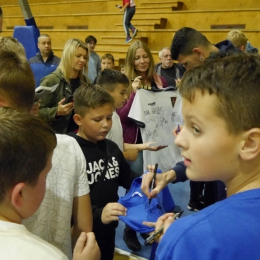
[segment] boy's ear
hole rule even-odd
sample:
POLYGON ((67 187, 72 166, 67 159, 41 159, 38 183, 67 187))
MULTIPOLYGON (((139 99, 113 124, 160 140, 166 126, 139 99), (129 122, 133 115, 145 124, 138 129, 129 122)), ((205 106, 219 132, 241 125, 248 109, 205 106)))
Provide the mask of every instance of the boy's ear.
POLYGON ((78 114, 74 114, 73 118, 75 122, 78 126, 81 126, 82 125, 81 120, 81 116, 78 114))
POLYGON ((26 184, 24 183, 19 183, 15 185, 11 192, 11 201, 12 205, 16 208, 21 208, 23 204, 23 189, 26 184))
POLYGON ((244 134, 244 141, 243 146, 240 152, 240 155, 242 159, 247 161, 255 159, 256 157, 260 155, 260 128, 254 128, 252 129, 251 129, 244 134))

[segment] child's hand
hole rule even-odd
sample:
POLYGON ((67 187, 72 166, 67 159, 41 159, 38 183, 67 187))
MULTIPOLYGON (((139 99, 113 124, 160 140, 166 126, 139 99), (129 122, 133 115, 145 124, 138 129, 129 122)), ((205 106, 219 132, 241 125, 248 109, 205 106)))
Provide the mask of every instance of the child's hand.
POLYGON ((103 209, 101 217, 101 219, 104 224, 108 224, 112 222, 113 221, 117 221, 119 220, 118 216, 126 216, 126 212, 127 210, 124 206, 119 203, 108 203, 103 209))
POLYGON ((101 258, 101 254, 99 248, 99 247, 95 239, 95 236, 93 232, 89 232, 89 233, 82 232, 79 237, 74 248, 73 256, 73 260, 86 260, 84 259, 93 260, 98 260, 101 258))
POLYGON ((146 142, 148 143, 144 143, 144 148, 143 150, 158 151, 167 147, 168 147, 167 145, 161 146, 153 146, 152 144, 156 143, 154 142, 146 142))
POLYGON ((136 93, 136 91, 140 88, 142 81, 141 83, 142 77, 143 76, 140 76, 136 77, 132 83, 132 88, 135 93, 136 93))
POLYGON ((173 222, 174 220, 174 216, 173 218, 174 214, 172 213, 167 213, 165 214, 158 218, 158 219, 155 226, 155 230, 157 230, 161 227, 164 226, 162 235, 158 238, 156 239, 155 240, 158 244, 169 227, 173 222))
POLYGON ((178 134, 178 133, 182 130, 183 126, 178 126, 174 128, 172 132, 172 133, 176 138, 178 134))

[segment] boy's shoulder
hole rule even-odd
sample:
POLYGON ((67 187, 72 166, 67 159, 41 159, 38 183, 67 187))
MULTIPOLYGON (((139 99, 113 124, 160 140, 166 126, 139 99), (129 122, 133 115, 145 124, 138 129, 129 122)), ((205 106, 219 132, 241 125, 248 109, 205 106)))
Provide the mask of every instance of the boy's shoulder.
POLYGON ((59 259, 62 260, 67 258, 59 249, 45 241, 44 240, 28 231, 24 225, 8 222, 0 221, 0 231, 6 231, 4 232, 0 232, 0 238, 1 242, 0 244, 1 258, 6 259, 17 259, 17 252, 19 252, 19 259, 23 260, 24 259, 30 259, 33 254, 35 260, 39 259, 43 259, 44 256, 46 259, 55 260, 59 259), (13 250, 13 245, 15 245, 15 250, 13 250), (9 246, 12 245, 12 248, 9 246))
POLYGON ((230 259, 240 251, 241 256, 236 259, 247 259, 246 254, 251 253, 251 248, 254 252, 253 255, 255 255, 257 250, 258 256, 260 252, 259 245, 259 232, 255 231, 260 229, 259 215, 260 213, 260 206, 259 202, 260 196, 260 189, 256 189, 235 194, 226 199, 216 203, 204 209, 199 212, 178 220, 173 223, 164 235, 159 245, 158 251, 158 255, 164 258, 174 253, 177 260, 180 255, 185 259, 190 259, 196 255, 198 259, 209 259, 213 252, 219 251, 219 255, 225 255, 225 259, 230 259), (230 241, 233 241, 232 247, 230 247, 230 241), (201 247, 201 244, 206 244, 206 247, 201 247), (183 250, 184 247, 188 250, 183 250), (247 226, 253 227, 253 229, 247 226))

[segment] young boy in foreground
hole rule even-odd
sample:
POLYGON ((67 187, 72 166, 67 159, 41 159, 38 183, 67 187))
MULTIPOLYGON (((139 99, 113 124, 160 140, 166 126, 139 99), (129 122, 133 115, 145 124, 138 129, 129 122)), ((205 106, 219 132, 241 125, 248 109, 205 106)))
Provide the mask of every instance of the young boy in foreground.
POLYGON ((129 189, 133 180, 140 176, 131 170, 122 153, 115 143, 105 138, 111 127, 112 123, 112 119, 114 99, 106 90, 98 86, 87 86, 83 85, 74 92, 74 108, 75 112, 74 119, 79 128, 78 134, 73 133, 69 134, 76 139, 81 147, 87 162, 87 174, 89 183, 93 217, 93 232, 94 232, 101 251, 101 259, 106 260, 113 260, 115 242, 115 230, 118 224, 119 215, 126 216, 126 208, 118 203, 118 187, 122 186, 127 189, 129 189))
MULTIPOLYGON (((259 259, 260 253, 259 241, 260 237, 260 224, 259 220, 260 210, 260 105, 260 57, 242 54, 237 56, 226 57, 196 68, 185 73, 181 83, 180 92, 183 98, 183 113, 185 124, 176 139, 176 144, 181 147, 188 178, 194 181, 209 181, 220 180, 224 182, 227 188, 227 194, 228 198, 204 209, 194 215, 176 221, 169 227, 173 219, 166 214, 157 220, 156 230, 164 224, 164 234, 156 251, 156 259, 234 259, 238 260, 251 259, 259 259)), ((149 193, 149 185, 152 174, 150 173, 144 177, 142 185, 143 191, 150 197, 155 195, 166 183, 171 181, 172 177, 164 174, 156 180, 156 188, 149 193)), ((154 168, 149 166, 150 171, 154 168)))
MULTIPOLYGON (((26 113, 22 113, 6 107, 0 107, 0 114, 0 188, 1 192, 0 199, 0 251, 1 259, 9 260, 22 259, 49 259, 47 260, 67 259, 67 257, 57 248, 28 231, 25 226, 21 224, 23 219, 27 218, 33 214, 40 205, 44 197, 47 175, 52 166, 52 161, 53 151, 57 143, 55 134, 47 124, 37 117, 26 113)), ((98 259, 95 255, 96 242, 93 233, 82 233, 74 249, 74 260, 93 259, 98 259)))

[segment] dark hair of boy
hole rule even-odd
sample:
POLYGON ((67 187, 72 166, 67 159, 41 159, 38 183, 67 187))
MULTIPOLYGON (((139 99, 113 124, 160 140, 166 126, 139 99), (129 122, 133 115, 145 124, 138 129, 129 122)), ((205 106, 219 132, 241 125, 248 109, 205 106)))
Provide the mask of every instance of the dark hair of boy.
POLYGON ((18 183, 24 182, 32 186, 37 184, 39 174, 41 173, 46 166, 47 161, 56 146, 56 138, 55 134, 48 124, 43 121, 38 117, 28 114, 30 113, 20 112, 11 108, 1 107, 0 110, 0 158, 0 188, 1 192, 0 197, 0 202, 2 202, 6 195, 7 191, 18 183))
POLYGON ((179 55, 188 55, 192 54, 193 49, 199 46, 203 46, 206 47, 210 45, 212 45, 211 44, 205 36, 198 31, 192 28, 186 27, 184 27, 175 33, 170 49, 171 49, 172 60, 178 60, 179 55))
POLYGON ((260 58, 258 55, 240 54, 233 55, 222 58, 218 60, 213 60, 213 62, 207 62, 205 66, 201 66, 197 67, 192 70, 187 72, 182 79, 181 83, 180 92, 183 98, 193 102, 197 90, 200 90, 202 94, 207 93, 216 95, 218 99, 218 102, 215 107, 217 115, 225 120, 229 132, 235 135, 255 127, 260 128, 260 115, 259 110, 260 90, 259 86, 260 78, 260 58))
POLYGON ((113 62, 114 65, 114 56, 112 54, 108 53, 106 54, 105 54, 100 58, 102 59, 100 60, 109 59, 113 62))
POLYGON ((114 91, 118 84, 121 84, 127 87, 129 86, 129 80, 127 76, 119 71, 110 69, 103 69, 105 70, 101 71, 97 79, 97 84, 112 92, 114 91))
POLYGON ((93 40, 96 45, 97 41, 96 37, 95 37, 91 35, 87 36, 85 39, 85 43, 91 43, 93 40))
POLYGON ((91 109, 95 109, 96 108, 104 105, 109 104, 113 105, 114 101, 113 97, 104 89, 101 87, 97 85, 83 84, 81 87, 76 90, 73 96, 74 98, 74 108, 75 114, 79 114, 83 118, 87 112, 91 109))
POLYGON ((29 64, 26 58, 21 55, 16 53, 12 51, 0 50, 0 97, 2 96, 10 100, 12 107, 16 108, 20 110, 30 111, 32 107, 34 101, 35 93, 35 83, 34 76, 31 69, 29 64), (19 88, 21 92, 17 91, 19 88))

